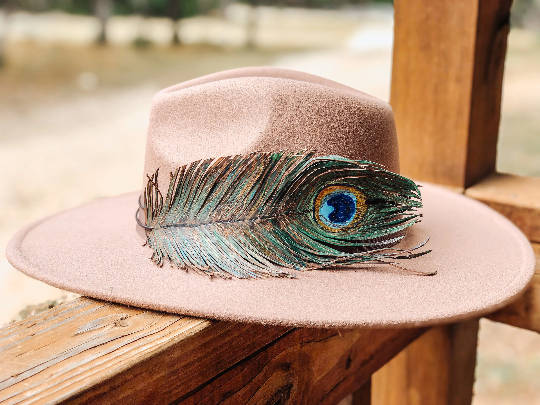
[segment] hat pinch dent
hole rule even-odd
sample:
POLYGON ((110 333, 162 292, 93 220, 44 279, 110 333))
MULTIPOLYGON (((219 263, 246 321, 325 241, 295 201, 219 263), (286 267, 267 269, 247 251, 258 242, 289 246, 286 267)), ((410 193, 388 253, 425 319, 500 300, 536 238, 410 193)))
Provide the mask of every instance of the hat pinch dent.
POLYGON ((289 269, 298 271, 320 269, 356 263, 387 264, 416 275, 432 275, 436 273, 411 270, 398 265, 394 260, 418 258, 431 250, 417 252, 429 239, 409 249, 397 249, 391 248, 403 239, 407 228, 420 221, 421 195, 417 185, 409 179, 391 172, 373 162, 347 159, 339 156, 314 157, 314 152, 280 152, 255 152, 248 154, 199 160, 177 168, 170 176, 168 191, 164 199, 158 184, 158 170, 149 179, 136 213, 136 222, 146 230, 147 243, 153 250, 151 260, 161 267, 166 260, 180 268, 193 270, 207 275, 227 278, 296 277, 289 269), (146 214, 146 224, 141 223, 138 216, 141 209, 146 214))

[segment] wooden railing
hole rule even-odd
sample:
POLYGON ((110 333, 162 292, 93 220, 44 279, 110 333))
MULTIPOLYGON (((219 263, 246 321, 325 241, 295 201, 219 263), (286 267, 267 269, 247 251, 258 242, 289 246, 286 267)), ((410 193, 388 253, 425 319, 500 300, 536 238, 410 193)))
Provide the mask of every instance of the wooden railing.
MULTIPOLYGON (((352 404, 405 405, 420 404, 461 405, 470 404, 473 392, 478 320, 426 329, 356 329, 348 330, 291 328, 221 322, 154 312, 85 298, 81 298, 0 330, 0 404, 45 403, 152 404, 170 403, 283 404, 335 404, 352 393, 352 404)), ((391 100, 398 128, 402 173, 415 179, 443 185, 489 205, 516 223, 533 242, 540 242, 540 179, 495 173, 496 154, 503 72, 511 0, 396 0, 395 5, 395 37, 391 100)), ((493 320, 540 332, 540 276, 538 271, 526 293, 514 303, 488 317, 493 320)), ((533 243, 536 254, 540 258, 540 244, 533 243)))
POLYGON ((86 298, 81 298, 1 330, 0 353, 3 379, 0 383, 0 403, 30 403, 34 401, 45 403, 152 404, 171 403, 194 404, 204 403, 259 404, 289 403, 294 404, 334 404, 369 381, 371 374, 387 362, 424 330, 420 329, 400 330, 339 330, 274 327, 213 321, 132 308, 86 298))

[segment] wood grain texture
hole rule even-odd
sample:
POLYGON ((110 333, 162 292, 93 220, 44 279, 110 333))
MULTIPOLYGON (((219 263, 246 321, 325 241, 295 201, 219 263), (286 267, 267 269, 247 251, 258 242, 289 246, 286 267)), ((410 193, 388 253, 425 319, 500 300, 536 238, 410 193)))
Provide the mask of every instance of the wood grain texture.
POLYGON ((535 331, 540 333, 540 244, 534 242, 532 245, 536 255, 536 271, 529 286, 519 298, 509 305, 486 317, 489 319, 525 329, 535 331))
POLYGON ((478 326, 478 319, 446 326, 436 327, 431 329, 405 349, 372 377, 372 405, 470 405, 473 395, 474 373, 475 368, 478 326))
POLYGON ((467 196, 483 202, 509 219, 533 242, 540 242, 540 178, 528 177, 509 174, 495 173, 464 191, 467 196))
POLYGON ((418 329, 365 329, 345 330, 311 329, 296 329, 221 375, 196 392, 191 392, 189 396, 180 398, 175 404, 267 404, 335 404, 364 385, 373 373, 423 332, 418 329))
POLYGON ((105 404, 127 403, 131 404, 172 403, 193 404, 280 403, 285 404, 308 403, 334 404, 363 385, 373 373, 421 333, 421 329, 395 330, 351 330, 299 329, 213 321, 143 310, 85 298, 81 298, 0 330, 0 404, 57 403, 82 404, 94 403, 105 404))
POLYGON ((141 403, 169 402, 199 386, 237 362, 286 333, 291 329, 226 323, 161 313, 81 298, 0 330, 0 404, 50 403, 141 403))
POLYGON ((411 178, 454 187, 468 187, 495 170, 496 150, 500 113, 502 82, 511 0, 482 1, 478 0, 396 0, 394 4, 395 14, 395 27, 391 97, 396 122, 400 151, 401 173, 411 178))

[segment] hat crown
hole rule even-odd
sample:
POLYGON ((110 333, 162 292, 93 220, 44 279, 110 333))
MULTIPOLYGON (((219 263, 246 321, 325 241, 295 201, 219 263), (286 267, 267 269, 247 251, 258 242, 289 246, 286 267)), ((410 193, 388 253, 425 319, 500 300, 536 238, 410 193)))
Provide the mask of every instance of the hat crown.
POLYGON ((315 76, 290 70, 271 68, 243 68, 207 76, 164 89, 155 96, 151 111, 145 158, 145 178, 160 168, 160 184, 168 184, 168 172, 173 172, 178 167, 200 159, 249 153, 256 151, 289 151, 314 150, 318 156, 337 155, 356 160, 368 160, 384 165, 388 170, 399 173, 399 164, 396 131, 392 110, 387 103, 361 92, 335 82, 315 76))

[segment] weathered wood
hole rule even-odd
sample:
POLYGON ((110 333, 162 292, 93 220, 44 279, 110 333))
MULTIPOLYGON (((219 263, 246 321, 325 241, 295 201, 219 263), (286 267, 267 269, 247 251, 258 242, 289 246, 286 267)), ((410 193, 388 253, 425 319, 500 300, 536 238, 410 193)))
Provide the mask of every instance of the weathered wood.
POLYGON ((333 404, 362 386, 373 373, 423 331, 419 329, 395 330, 350 330, 300 329, 212 321, 144 310, 83 298, 68 303, 0 330, 0 400, 1 404, 50 403, 146 404, 151 403, 271 403, 310 403, 333 404))
POLYGON ((395 14, 395 27, 391 97, 391 104, 394 110, 400 149, 401 170, 404 175, 419 180, 456 187, 468 187, 495 170, 496 150, 500 112, 502 81, 510 12, 511 0, 482 1, 478 0, 396 0, 394 4, 395 14))
POLYGON ((512 221, 515 225, 519 227, 530 240, 534 242, 540 242, 540 178, 528 177, 509 174, 495 173, 482 181, 467 189, 464 194, 488 205, 512 221))
POLYGON ((216 403, 233 404, 335 404, 349 394, 357 390, 368 381, 372 373, 378 369, 421 333, 418 329, 398 330, 394 329, 378 330, 360 329, 352 330, 296 329, 251 358, 239 364, 229 371, 196 392, 192 392, 188 398, 182 398, 174 403, 189 404, 212 404, 216 403))
POLYGON ((540 333, 540 244, 534 242, 532 245, 536 255, 537 260, 536 265, 536 270, 530 285, 520 297, 511 304, 492 314, 486 317, 489 319, 525 329, 535 331, 540 333))
POLYGON ((81 298, 0 330, 0 400, 1 404, 24 403, 74 403, 92 400, 101 403, 142 403, 169 402, 194 389, 256 351, 287 333, 291 328, 282 328, 225 323, 149 311, 81 298))
POLYGON ((372 405, 470 405, 473 395, 474 373, 475 368, 478 326, 478 320, 472 320, 466 322, 433 328, 406 348, 372 377, 372 405))

